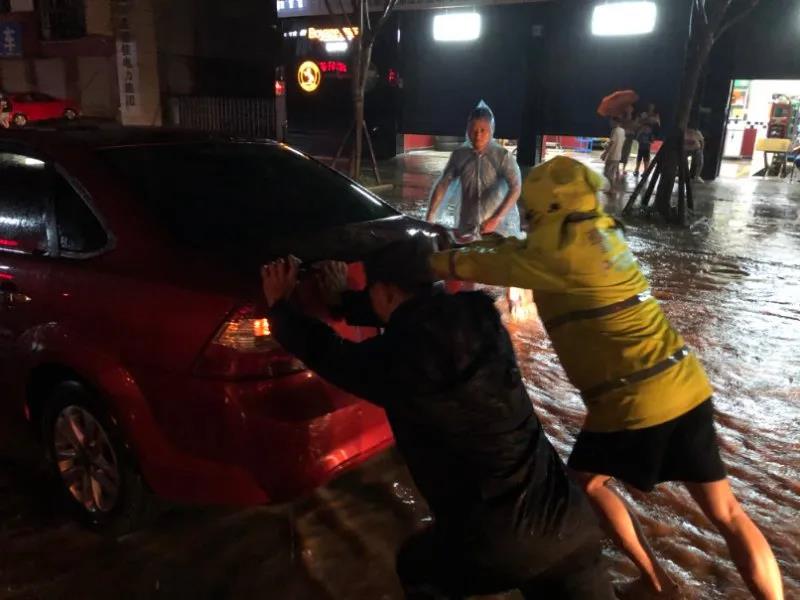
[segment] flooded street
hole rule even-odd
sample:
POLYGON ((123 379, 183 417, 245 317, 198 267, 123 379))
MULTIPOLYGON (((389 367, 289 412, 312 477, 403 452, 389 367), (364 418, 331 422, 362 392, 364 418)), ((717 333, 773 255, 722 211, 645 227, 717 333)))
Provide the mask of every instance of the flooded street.
MULTIPOLYGON (((394 451, 388 452, 292 505, 235 510, 212 508, 178 508, 163 515, 152 529, 113 540, 80 529, 66 518, 53 516, 39 477, 19 443, 0 449, 0 598, 186 598, 401 599, 394 572, 394 552, 403 539, 430 519, 427 509, 412 488, 408 474, 394 451)), ((770 542, 782 569, 787 598, 800 598, 800 184, 752 179, 726 179, 696 186, 697 212, 691 229, 662 228, 640 217, 626 219, 630 241, 670 319, 701 358, 713 382, 721 447, 736 494, 770 542)), ((630 497, 659 556, 692 599, 742 599, 750 597, 731 562, 723 541, 679 485, 665 484, 648 496, 634 492, 630 497)), ((584 414, 583 404, 565 376, 537 319, 510 324, 531 397, 545 428, 563 458, 567 457, 584 414)), ((447 157, 412 155, 383 166, 384 175, 396 185, 385 197, 404 212, 422 217, 432 183, 447 157)), ((631 586, 636 574, 632 564, 609 546, 615 584, 626 598, 642 597, 631 586)), ((619 211, 618 199, 610 203, 609 211, 619 211)))

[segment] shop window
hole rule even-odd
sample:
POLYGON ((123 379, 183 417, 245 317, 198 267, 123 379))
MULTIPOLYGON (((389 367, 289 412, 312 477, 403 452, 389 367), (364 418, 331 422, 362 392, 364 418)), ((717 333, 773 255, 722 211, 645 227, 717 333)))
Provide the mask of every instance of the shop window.
POLYGON ((40 0, 39 7, 43 40, 62 40, 79 38, 86 35, 85 10, 85 0, 40 0))

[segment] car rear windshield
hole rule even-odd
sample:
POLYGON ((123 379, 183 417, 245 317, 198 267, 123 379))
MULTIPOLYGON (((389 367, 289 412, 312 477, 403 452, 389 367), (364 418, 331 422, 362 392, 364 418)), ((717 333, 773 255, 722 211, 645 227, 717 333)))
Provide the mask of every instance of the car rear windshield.
POLYGON ((343 225, 380 219, 399 214, 374 195, 334 171, 303 155, 278 144, 218 142, 172 144, 106 148, 99 151, 101 155, 140 198, 177 241, 198 247, 210 249, 257 241, 259 237, 296 235, 343 225))

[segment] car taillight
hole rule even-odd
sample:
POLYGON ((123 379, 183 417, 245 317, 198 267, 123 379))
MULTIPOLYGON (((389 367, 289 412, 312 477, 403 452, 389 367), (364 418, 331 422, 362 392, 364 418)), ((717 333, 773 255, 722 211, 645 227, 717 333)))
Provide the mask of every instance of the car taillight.
POLYGON ((269 377, 297 372, 305 369, 304 365, 281 347, 271 335, 269 320, 257 312, 254 305, 246 305, 231 314, 208 345, 199 360, 196 369, 198 375, 237 378, 269 377))

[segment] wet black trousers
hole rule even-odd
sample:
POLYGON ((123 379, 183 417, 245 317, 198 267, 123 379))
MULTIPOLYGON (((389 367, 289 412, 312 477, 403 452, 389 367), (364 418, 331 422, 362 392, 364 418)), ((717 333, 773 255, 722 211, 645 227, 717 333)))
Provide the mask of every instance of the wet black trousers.
MULTIPOLYGON (((397 571, 407 600, 461 600, 469 596, 497 593, 518 589, 526 599, 593 600, 612 600, 616 598, 609 578, 607 565, 602 556, 600 538, 593 532, 586 536, 586 540, 576 546, 573 540, 564 544, 563 548, 556 548, 549 544, 547 548, 540 547, 531 552, 530 562, 534 575, 523 580, 507 573, 495 573, 460 555, 460 549, 438 535, 434 526, 414 535, 404 543, 397 556, 397 571), (541 560, 542 553, 554 558, 545 568, 538 570, 534 565, 541 560)), ((525 563, 525 556, 503 556, 498 562, 525 563)))

